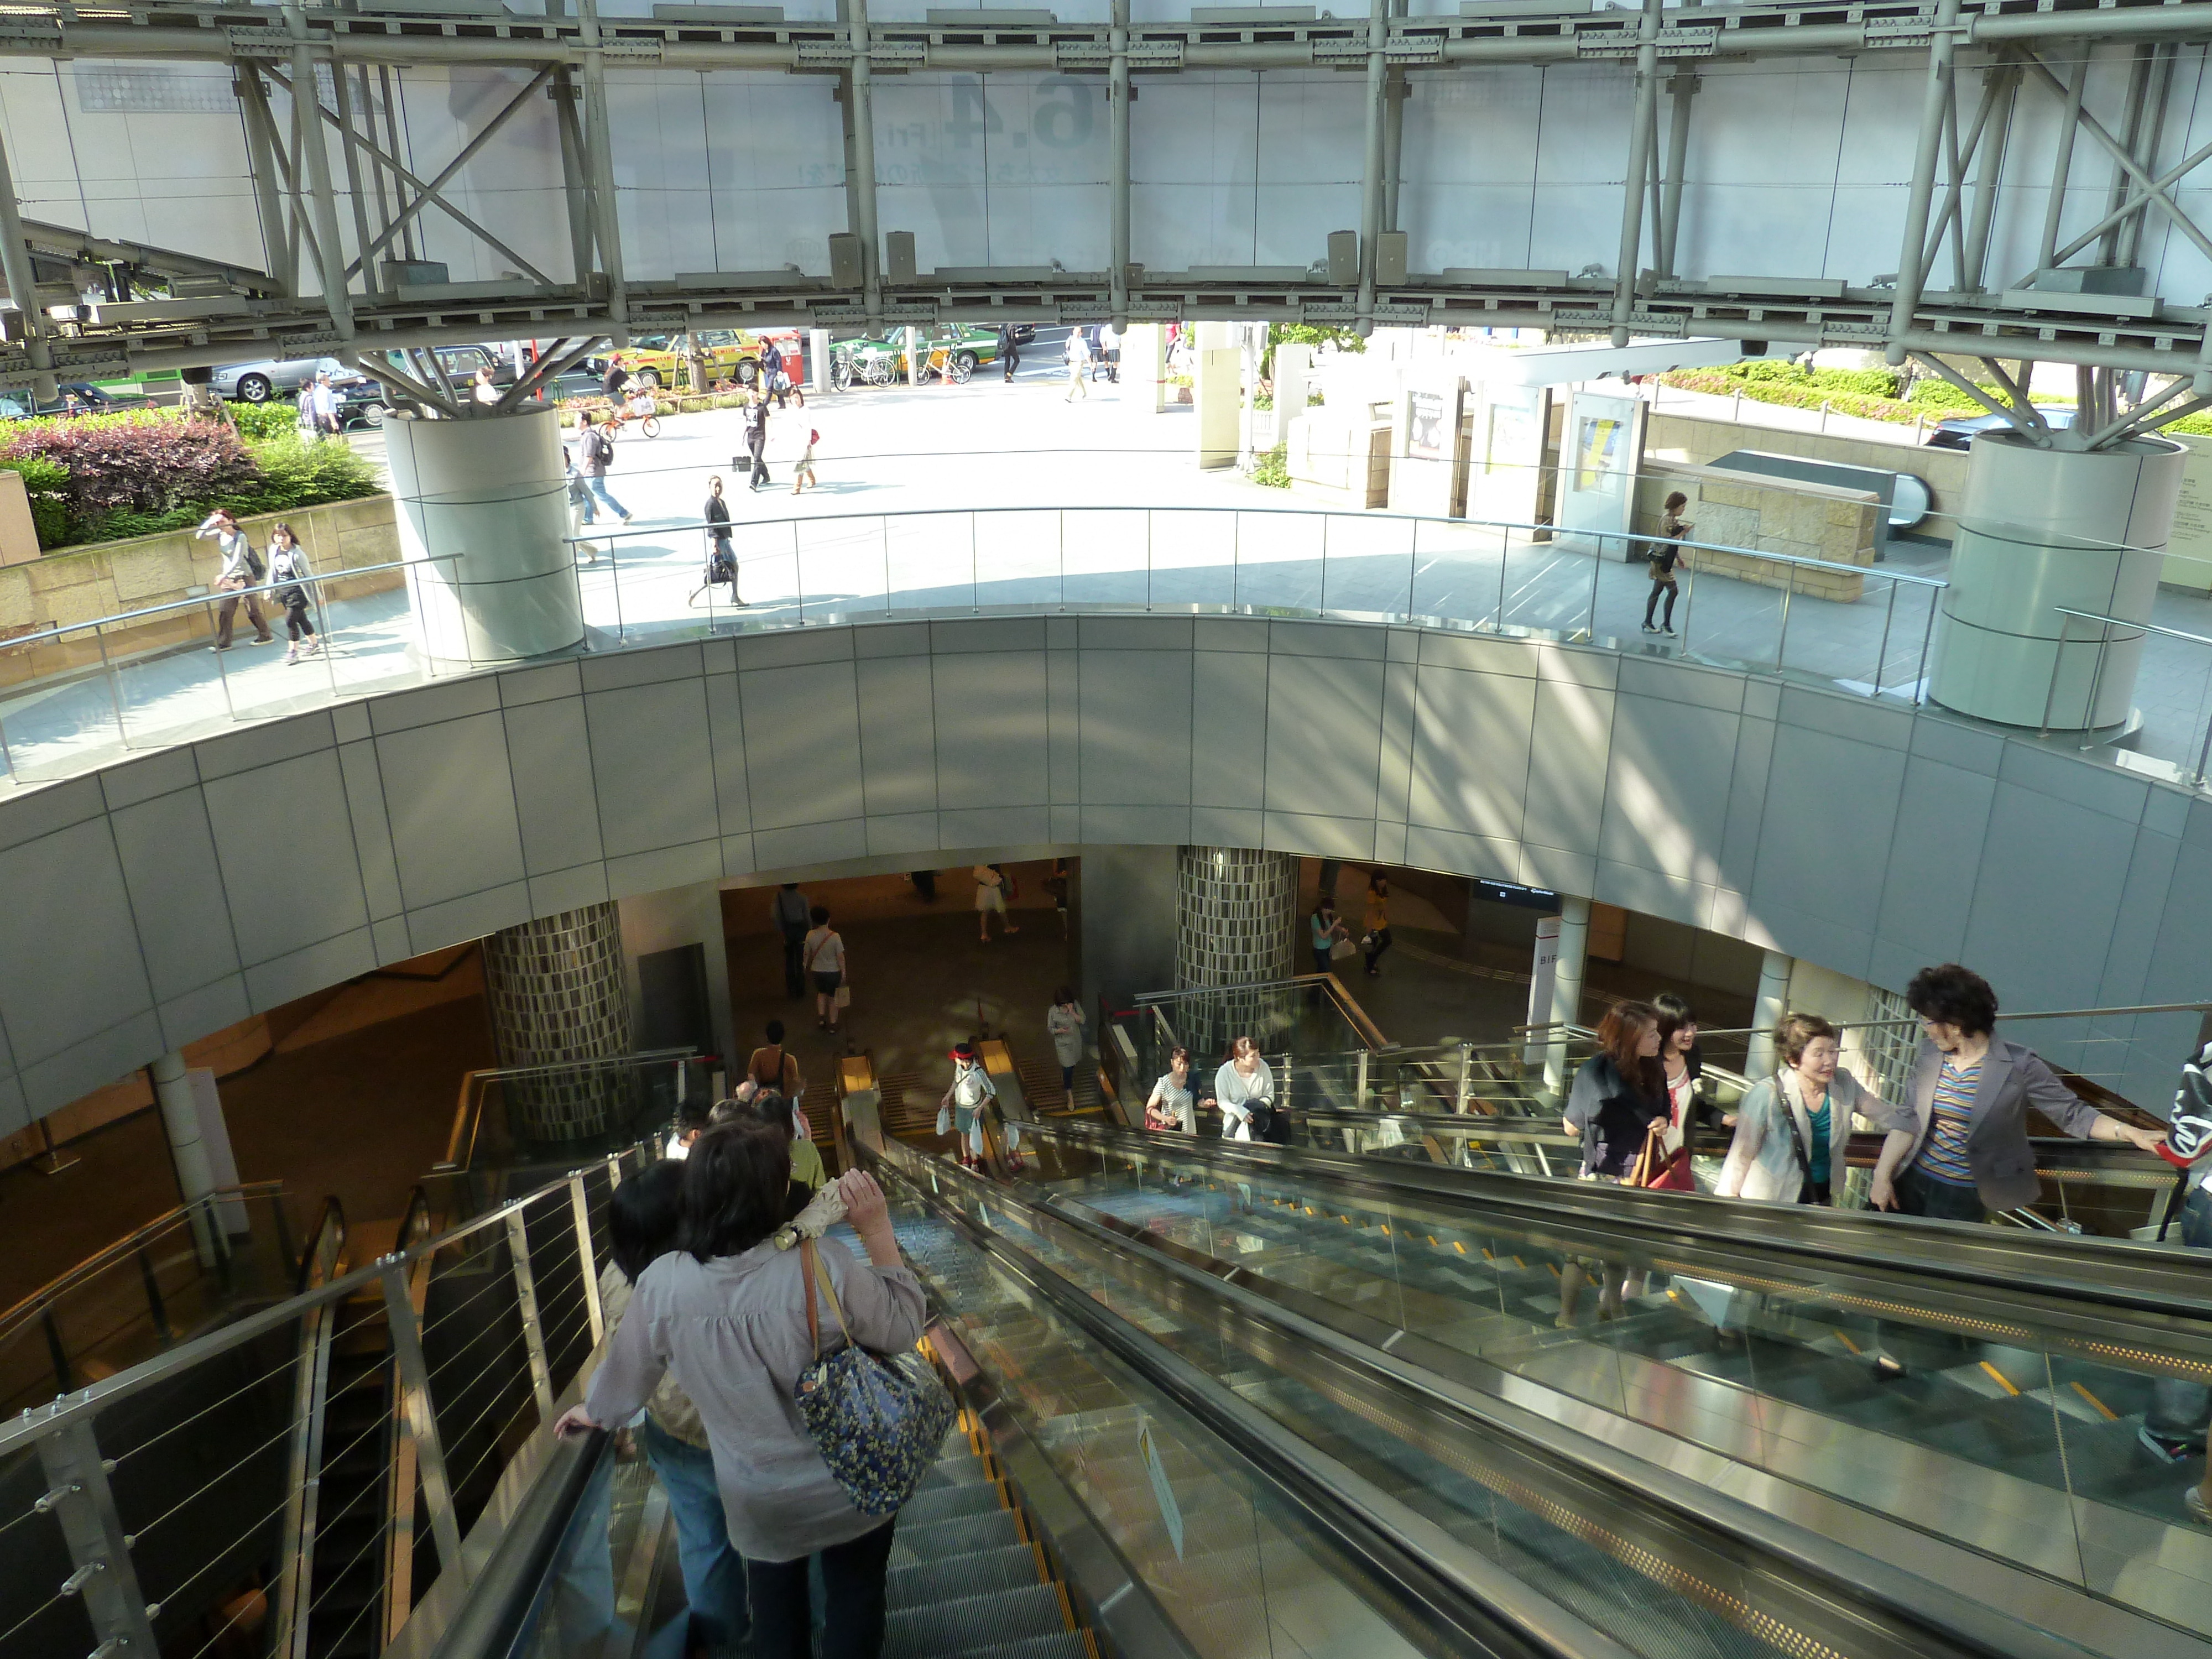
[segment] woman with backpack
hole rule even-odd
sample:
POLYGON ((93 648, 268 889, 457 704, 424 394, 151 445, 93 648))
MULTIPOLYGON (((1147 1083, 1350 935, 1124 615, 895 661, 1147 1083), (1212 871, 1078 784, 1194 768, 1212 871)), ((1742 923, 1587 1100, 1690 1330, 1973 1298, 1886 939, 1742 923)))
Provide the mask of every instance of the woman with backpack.
POLYGON ((734 606, 743 604, 738 593, 738 567, 733 550, 731 513, 724 494, 724 481, 719 474, 710 477, 709 492, 702 510, 710 548, 705 586, 710 586, 726 580, 731 588, 730 603, 734 606))
POLYGON ((275 637, 255 597, 249 590, 264 579, 264 567, 229 510, 217 507, 195 531, 195 538, 216 538, 222 561, 213 590, 226 596, 218 605, 214 651, 228 651, 232 647, 235 615, 242 595, 249 620, 256 629, 255 644, 274 643, 275 637))
POLYGON ((309 597, 305 583, 309 573, 304 554, 289 522, 280 522, 273 532, 270 545, 269 580, 273 585, 272 599, 284 609, 287 634, 290 643, 285 660, 289 665, 316 652, 320 645, 308 616, 309 597))

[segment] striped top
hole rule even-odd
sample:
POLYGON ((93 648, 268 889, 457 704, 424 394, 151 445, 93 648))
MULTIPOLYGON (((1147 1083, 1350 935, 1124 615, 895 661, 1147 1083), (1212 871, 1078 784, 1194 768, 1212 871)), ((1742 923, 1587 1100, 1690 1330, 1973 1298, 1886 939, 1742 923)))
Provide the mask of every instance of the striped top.
POLYGON ((1983 1062, 1979 1060, 1960 1069, 1947 1058, 1941 1066, 1932 1103, 1932 1119, 1929 1132, 1915 1164, 1925 1176, 1956 1185, 1972 1186, 1976 1182, 1966 1158, 1966 1140, 1972 1123, 1972 1110, 1983 1062))

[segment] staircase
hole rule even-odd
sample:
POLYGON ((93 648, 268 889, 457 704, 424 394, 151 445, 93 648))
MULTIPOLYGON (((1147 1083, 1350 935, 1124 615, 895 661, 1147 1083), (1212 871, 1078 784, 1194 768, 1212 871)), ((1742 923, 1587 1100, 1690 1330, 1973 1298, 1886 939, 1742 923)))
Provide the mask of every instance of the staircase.
POLYGON ((1073 1097, 1063 1092, 1057 1062, 1024 1057, 1017 1061, 1017 1070, 1024 1095, 1032 1110, 1041 1116, 1104 1116, 1104 1109, 1095 1066, 1085 1064, 1078 1066, 1073 1097))
POLYGON ((347 1297, 337 1310, 330 1356, 327 1405, 323 1425, 314 1551, 307 1589, 304 1659, 369 1659, 384 1646, 388 1551, 386 1546, 387 1495, 393 1428, 392 1360, 386 1306, 380 1285, 373 1284, 347 1297))

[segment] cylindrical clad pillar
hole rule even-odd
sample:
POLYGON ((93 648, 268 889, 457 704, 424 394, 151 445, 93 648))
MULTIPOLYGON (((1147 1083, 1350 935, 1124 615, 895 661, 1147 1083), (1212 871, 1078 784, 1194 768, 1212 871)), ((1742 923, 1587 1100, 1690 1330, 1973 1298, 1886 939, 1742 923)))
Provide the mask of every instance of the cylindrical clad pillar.
MULTIPOLYGON (((1299 859, 1291 854, 1250 849, 1187 846, 1177 849, 1176 988, 1183 990, 1255 986, 1288 980, 1296 973, 1299 859)), ((1216 1064, 1232 1036, 1248 1031, 1267 1047, 1266 998, 1255 993, 1192 1000, 1179 1030, 1201 1070, 1216 1064)))
POLYGON ((1752 1018, 1744 1074, 1756 1083, 1777 1070, 1778 1058, 1774 1031, 1788 1010, 1789 987, 1795 963, 1792 956, 1769 950, 1764 955, 1752 1018))
POLYGON ((1557 960, 1553 970, 1552 1006, 1548 1017, 1557 1033, 1547 1043, 1545 1080, 1547 1088, 1555 1092, 1564 1091, 1570 1079, 1567 1066, 1568 1038, 1557 1029, 1575 1024, 1580 1014, 1591 902, 1585 897, 1562 896, 1557 960))
POLYGON ((549 404, 505 413, 448 420, 396 415, 382 426, 392 478, 401 556, 409 562, 410 598, 433 659, 479 665, 515 660, 572 648, 583 638, 583 620, 573 550, 562 539, 570 531, 557 411, 549 404))
POLYGON ((2142 632, 2063 616, 2057 606, 2139 623, 2148 620, 2179 495, 2186 451, 2169 440, 2142 437, 2095 452, 2038 448, 2012 432, 1989 432, 1976 438, 1937 631, 1929 694, 1936 702, 1962 714, 2010 725, 2079 730, 2118 726, 2128 715, 2142 650, 2142 632))
MULTIPOLYGON (((631 1012, 627 997, 619 907, 603 902, 503 929, 483 940, 487 994, 498 1058, 502 1067, 540 1066, 620 1055, 632 1048, 631 1012)), ((602 1133, 627 1120, 632 1097, 629 1075, 615 1067, 509 1080, 505 1088, 512 1130, 528 1140, 570 1140, 602 1133)))

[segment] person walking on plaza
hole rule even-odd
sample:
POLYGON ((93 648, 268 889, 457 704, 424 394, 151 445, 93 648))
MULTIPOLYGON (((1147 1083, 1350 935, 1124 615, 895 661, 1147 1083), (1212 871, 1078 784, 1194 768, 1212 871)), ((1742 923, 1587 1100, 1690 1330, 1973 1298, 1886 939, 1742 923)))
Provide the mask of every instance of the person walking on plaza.
POLYGON ((581 471, 587 495, 615 514, 623 525, 629 524, 632 515, 608 490, 605 476, 613 461, 618 420, 611 414, 599 427, 586 423, 581 440, 581 471))
POLYGON ((1087 372, 1091 361, 1091 349, 1082 328, 1070 329, 1066 347, 1067 387, 1063 401, 1074 401, 1079 396, 1088 398, 1087 372))
POLYGON ((328 371, 318 371, 307 394, 313 407, 315 423, 321 434, 325 437, 341 436, 342 428, 337 410, 337 396, 328 371))
POLYGON ((1693 524, 1680 516, 1688 500, 1684 492, 1675 491, 1665 497, 1658 538, 1644 543, 1651 584, 1642 631, 1673 636, 1672 616, 1679 592, 1675 572, 1682 551, 1680 544, 1694 528, 1693 524), (1663 594, 1664 616, 1659 626, 1655 627, 1653 618, 1663 594))
POLYGON ((1335 942, 1349 936, 1325 890, 1309 916, 1310 945, 1316 974, 1327 975, 1332 972, 1335 942))
POLYGON ((756 491, 771 478, 764 458, 769 430, 769 409, 758 387, 748 391, 743 415, 745 444, 750 460, 750 489, 756 491))
POLYGON ((496 404, 501 396, 491 367, 485 365, 476 370, 471 392, 473 401, 479 405, 488 406, 496 404))
POLYGON ((794 469, 794 479, 792 493, 798 495, 804 488, 819 488, 814 465, 815 449, 819 441, 819 430, 810 426, 805 447, 794 469))
POLYGON ((1064 985, 1056 991, 1054 1004, 1047 1013, 1047 1030, 1052 1040, 1061 1073, 1063 1091, 1072 1107, 1074 1072, 1083 1058, 1085 1018, 1073 988, 1064 985))
POLYGON ((866 1261, 830 1236, 783 1251, 772 1237, 788 1218, 793 1142, 773 1125, 733 1123, 703 1135, 684 1167, 677 1246, 643 1272, 583 1401, 555 1422, 560 1438, 623 1425, 653 1401, 663 1377, 673 1373, 695 1404, 706 1432, 731 1546, 744 1559, 751 1629, 749 1652, 761 1659, 802 1659, 817 1651, 810 1607, 810 1577, 818 1570, 823 1610, 818 1650, 824 1659, 875 1659, 884 1643, 887 1569, 897 1519, 858 1510, 817 1447, 793 1401, 796 1388, 817 1361, 821 1340, 810 1317, 809 1278, 818 1276, 854 1344, 875 1354, 902 1353, 920 1340, 927 1312, 923 1289, 901 1259, 882 1191, 865 1171, 848 1171, 836 1183, 847 1224, 858 1237, 866 1261))
POLYGON ((730 587, 730 604, 734 606, 742 604, 738 591, 738 573, 732 544, 732 520, 720 475, 710 477, 709 494, 702 510, 709 544, 707 586, 726 580, 730 587))
POLYGON ((971 872, 975 884, 975 908, 979 915, 979 927, 981 942, 990 942, 989 920, 994 913, 1000 918, 1003 933, 1011 935, 1020 931, 1009 919, 1006 902, 1009 878, 1000 865, 975 866, 971 872))
POLYGON ((305 556, 289 522, 280 522, 271 535, 269 556, 269 577, 274 601, 283 608, 289 646, 285 661, 291 665, 319 648, 313 626, 308 617, 309 597, 305 583, 309 574, 305 556))
POLYGON ((1004 371, 1004 382, 1012 384, 1019 362, 1019 344, 1013 325, 1003 324, 999 330, 998 350, 1004 371))
POLYGON ((1121 354, 1121 334, 1109 322, 1100 326, 1097 337, 1099 352, 1104 364, 1109 382, 1118 386, 1118 374, 1121 354))
POLYGON ((1378 874, 1371 876, 1365 901, 1361 945, 1365 957, 1365 970, 1369 976, 1379 976, 1379 962, 1392 943, 1388 915, 1389 887, 1387 879, 1378 874))
POLYGON ((1921 1019, 1923 1036, 1900 1115, 1902 1127, 1892 1127, 1876 1164, 1869 1194, 1871 1207, 1931 1219, 1972 1222, 2034 1202, 2042 1191, 2027 1126, 2030 1106, 2075 1139, 2126 1142, 2154 1154, 2166 1138, 2163 1132, 2109 1118, 2078 1097, 2031 1049, 1992 1036, 1999 1001, 1985 978, 1960 965, 1946 964, 1921 970, 1907 985, 1906 1002, 1921 1019))
POLYGON ((1756 1085, 1739 1105, 1735 1133, 1715 1191, 1718 1195, 1775 1202, 1840 1206, 1844 1201, 1845 1154, 1856 1116, 1880 1128, 1898 1127, 1900 1114, 1857 1082, 1851 1073, 1838 1069, 1841 1041, 1834 1025, 1818 1015, 1794 1013, 1783 1019, 1775 1034, 1779 1069, 1756 1085))
POLYGON ((787 997, 796 1000, 805 994, 804 945, 810 926, 810 903, 795 882, 782 883, 771 902, 771 919, 782 939, 787 997))
POLYGON ((812 927, 801 943, 805 965, 817 995, 818 1029, 835 1034, 838 1030, 839 1009, 851 1000, 846 987, 847 967, 846 949, 842 936, 830 927, 830 911, 824 906, 817 903, 809 910, 812 927))
POLYGON ((763 398, 772 396, 776 398, 779 410, 787 407, 789 380, 783 377, 783 356, 773 337, 764 337, 759 362, 759 374, 763 398))
POLYGON ((215 538, 222 561, 213 590, 226 596, 218 605, 214 651, 228 651, 232 647, 235 614, 242 596, 249 620, 255 629, 254 644, 273 643, 275 639, 255 596, 247 591, 262 579, 259 557, 228 510, 217 507, 194 532, 196 538, 215 538))

